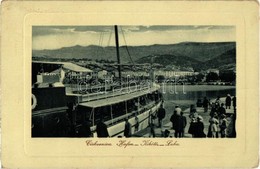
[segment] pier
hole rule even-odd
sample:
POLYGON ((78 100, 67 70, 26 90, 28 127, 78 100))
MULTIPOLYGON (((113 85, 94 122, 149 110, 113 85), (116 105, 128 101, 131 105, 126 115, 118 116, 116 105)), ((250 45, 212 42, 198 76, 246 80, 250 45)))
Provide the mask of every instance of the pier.
MULTIPOLYGON (((163 134, 165 130, 169 130, 170 132, 169 138, 170 137, 174 138, 174 132, 175 132, 172 128, 172 122, 170 122, 170 118, 173 113, 174 107, 174 105, 171 105, 169 108, 169 104, 165 109, 166 109, 166 116, 163 120, 163 122, 162 127, 158 127, 158 119, 159 118, 155 119, 155 125, 154 129, 155 133, 155 137, 163 137, 163 134)), ((208 109, 208 112, 204 113, 204 108, 202 107, 196 107, 196 114, 201 116, 203 117, 204 129, 204 133, 207 135, 208 132, 210 115, 211 105, 208 109)), ((233 126, 235 125, 233 121, 231 116, 234 114, 234 109, 232 105, 230 108, 231 109, 226 109, 226 111, 227 117, 226 115, 227 123, 227 138, 231 134, 233 126)), ((192 138, 192 135, 188 133, 188 132, 190 125, 191 120, 189 116, 190 114, 190 108, 185 108, 183 111, 183 115, 185 116, 187 120, 187 124, 184 131, 184 138, 192 138)), ((143 138, 149 137, 153 137, 151 134, 149 126, 148 128, 134 135, 134 137, 145 137, 143 138)), ((221 103, 225 103, 225 98, 220 98, 221 103)), ((188 107, 189 105, 185 106, 188 107)))

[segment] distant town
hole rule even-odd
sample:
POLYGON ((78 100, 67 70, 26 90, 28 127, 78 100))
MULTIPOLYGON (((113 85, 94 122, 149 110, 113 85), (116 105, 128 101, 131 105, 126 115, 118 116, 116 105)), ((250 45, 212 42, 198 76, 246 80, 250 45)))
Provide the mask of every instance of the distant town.
MULTIPOLYGON (((146 46, 119 46, 119 52, 121 57, 120 61, 121 73, 123 80, 125 78, 138 80, 151 79, 150 75, 152 70, 154 79, 155 80, 160 83, 167 80, 173 81, 177 83, 194 84, 210 84, 235 85, 236 69, 236 42, 216 42, 212 43, 194 42, 183 42, 176 44, 160 45, 158 44, 146 46)), ((76 76, 82 80, 86 75, 89 80, 87 82, 96 81, 102 82, 105 79, 112 80, 118 77, 118 64, 114 46, 94 46, 96 45, 85 46, 75 45, 77 46, 66 47, 55 49, 33 50, 32 53, 32 61, 38 61, 61 62, 69 62, 90 70, 92 73, 72 72, 65 74, 70 76, 70 83, 76 83, 76 76)))
MULTIPOLYGON (((127 79, 144 80, 151 79, 150 75, 152 70, 154 75, 155 79, 158 83, 162 83, 168 80, 178 83, 193 84, 191 85, 198 84, 221 85, 235 85, 236 74, 236 70, 229 70, 209 69, 205 70, 197 71, 192 68, 188 68, 170 67, 171 66, 164 67, 163 65, 156 63, 153 64, 149 63, 145 63, 143 64, 121 64, 121 71, 123 79, 127 79)), ((55 63, 62 63, 69 62, 87 69, 91 71, 87 72, 80 72, 74 71, 67 73, 65 79, 66 83, 70 83, 74 84, 78 82, 77 79, 84 79, 88 81, 97 81, 102 83, 105 80, 112 80, 118 76, 118 72, 117 70, 118 66, 115 62, 106 60, 87 61, 82 59, 73 59, 69 60, 57 59, 48 59, 55 63)), ((37 57, 33 57, 33 62, 42 61, 42 59, 37 57)), ((57 70, 53 72, 57 72, 57 70)))

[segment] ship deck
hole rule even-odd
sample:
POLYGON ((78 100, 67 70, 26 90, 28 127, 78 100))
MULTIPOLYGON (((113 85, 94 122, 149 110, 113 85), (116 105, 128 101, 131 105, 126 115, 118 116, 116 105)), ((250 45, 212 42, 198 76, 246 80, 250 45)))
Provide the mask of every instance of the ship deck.
POLYGON ((140 97, 142 95, 150 93, 155 91, 159 89, 161 87, 158 85, 154 85, 151 87, 147 86, 143 87, 138 86, 135 88, 134 89, 130 87, 121 88, 116 90, 110 91, 106 91, 94 93, 85 94, 81 94, 66 92, 66 95, 72 97, 78 97, 80 102, 82 106, 95 107, 101 107, 99 106, 95 106, 96 104, 99 105, 105 105, 104 101, 105 102, 117 103, 119 100, 128 100, 132 98, 140 97), (84 102, 88 102, 89 103, 84 103, 84 102))

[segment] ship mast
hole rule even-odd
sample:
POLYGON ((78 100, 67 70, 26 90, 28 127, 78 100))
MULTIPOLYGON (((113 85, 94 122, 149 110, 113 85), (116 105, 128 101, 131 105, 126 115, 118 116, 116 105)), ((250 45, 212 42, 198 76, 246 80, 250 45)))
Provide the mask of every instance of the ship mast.
POLYGON ((121 65, 120 61, 119 48, 119 44, 118 33, 118 29, 117 25, 113 26, 115 27, 115 35, 116 49, 117 55, 118 67, 119 79, 120 87, 121 85, 121 65))

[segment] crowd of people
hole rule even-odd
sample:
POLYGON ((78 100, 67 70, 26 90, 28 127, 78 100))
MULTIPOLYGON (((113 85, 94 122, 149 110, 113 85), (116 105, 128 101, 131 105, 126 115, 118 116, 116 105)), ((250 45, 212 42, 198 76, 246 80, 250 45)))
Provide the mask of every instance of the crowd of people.
POLYGON ((207 108, 204 108, 210 105, 211 107, 211 109, 209 113, 210 117, 209 122, 209 126, 208 130, 207 137, 213 138, 217 138, 219 137, 223 138, 228 137, 236 137, 235 125, 236 117, 236 97, 235 95, 232 99, 229 93, 225 99, 225 103, 221 103, 220 97, 217 97, 217 98, 214 102, 210 103, 205 96, 203 103, 204 110, 204 113, 207 113, 207 108), (228 124, 227 119, 227 114, 226 110, 229 109, 231 109, 231 103, 233 106, 234 111, 233 114, 230 116, 232 124, 232 130, 227 133, 228 124))
MULTIPOLYGON (((215 138, 222 137, 220 138, 231 137, 236 137, 235 125, 236 117, 236 97, 230 98, 232 97, 228 94, 225 100, 225 103, 222 103, 219 96, 215 100, 211 102, 205 96, 202 105, 204 109, 204 114, 200 116, 193 104, 192 106, 191 104, 189 117, 190 119, 190 124, 188 129, 188 133, 195 138, 203 138, 207 137, 211 138, 215 138), (234 110, 233 114, 229 117, 232 122, 231 130, 227 134, 228 123, 226 110, 231 109, 231 105, 233 106, 234 110), (206 134, 204 131, 205 127, 203 117, 201 116, 206 115, 208 112, 210 117, 208 122, 209 126, 206 134), (209 108, 211 108, 210 110, 209 112, 209 108)), ((185 129, 187 125, 187 120, 183 113, 182 109, 178 106, 175 106, 172 116, 170 117, 170 121, 172 125, 171 129, 174 129, 174 138, 181 138, 185 136, 185 129)), ((165 110, 162 104, 157 113, 158 123, 158 127, 162 127, 162 121, 166 115, 165 110)), ((170 137, 170 132, 167 128, 162 135, 165 137, 170 137)), ((151 134, 154 138, 155 135, 154 130, 154 125, 152 122, 151 127, 151 134)))
POLYGON ((236 137, 235 123, 236 121, 236 97, 235 95, 232 99, 229 93, 225 99, 225 103, 221 103, 220 97, 217 97, 217 99, 211 103, 205 97, 203 102, 204 112, 207 113, 207 108, 204 107, 212 106, 211 107, 211 109, 209 113, 210 117, 209 122, 209 126, 208 130, 207 137, 213 138, 217 138, 219 137, 223 138, 228 137, 236 137), (226 111, 227 109, 231 109, 231 105, 233 106, 233 110, 234 110, 233 114, 228 118, 230 118, 230 122, 232 122, 231 128, 228 133, 228 124, 227 117, 228 115, 226 111))

